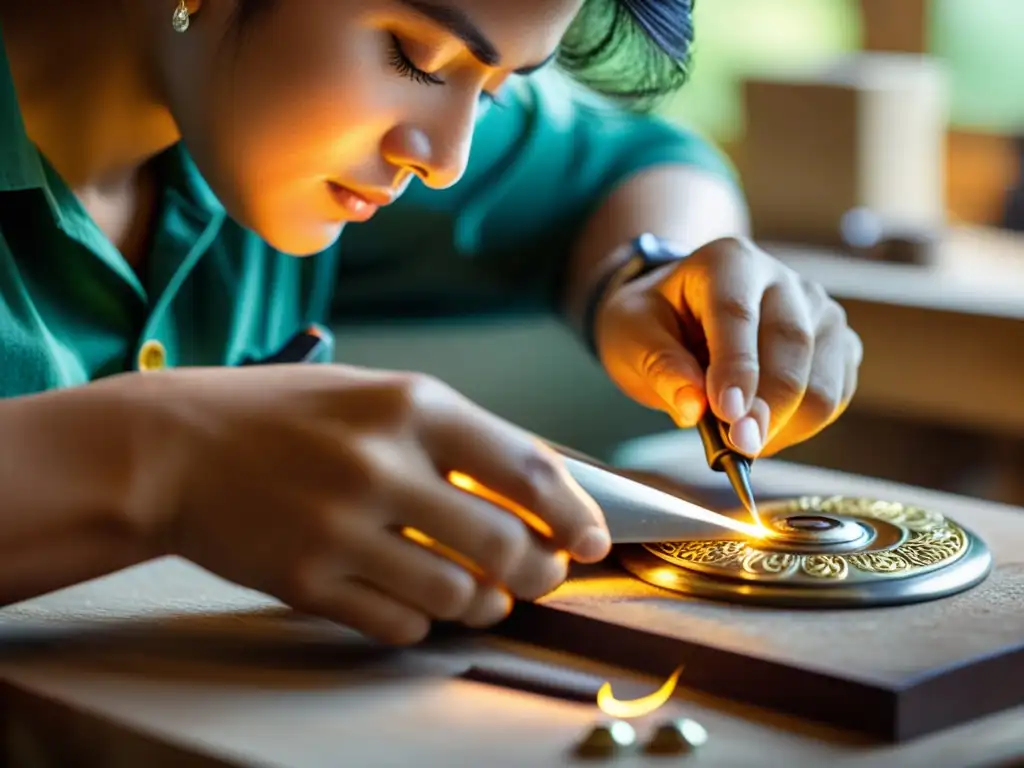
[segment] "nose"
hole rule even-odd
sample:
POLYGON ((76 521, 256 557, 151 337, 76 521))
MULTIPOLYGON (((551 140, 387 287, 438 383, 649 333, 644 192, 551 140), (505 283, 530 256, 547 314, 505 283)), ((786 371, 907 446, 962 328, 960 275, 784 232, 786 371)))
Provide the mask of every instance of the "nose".
POLYGON ((456 126, 449 122, 439 127, 431 129, 409 124, 400 124, 391 129, 383 139, 381 150, 386 162, 416 175, 428 186, 435 189, 443 189, 453 186, 464 174, 468 162, 474 119, 473 115, 456 126))

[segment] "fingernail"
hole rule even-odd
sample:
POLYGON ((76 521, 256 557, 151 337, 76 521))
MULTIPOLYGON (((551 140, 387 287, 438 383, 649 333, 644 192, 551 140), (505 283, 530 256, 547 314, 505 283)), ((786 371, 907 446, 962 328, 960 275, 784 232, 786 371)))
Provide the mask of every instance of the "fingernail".
POLYGON ((730 387, 724 391, 721 397, 720 402, 721 415, 729 422, 735 422, 744 416, 745 412, 743 392, 737 387, 730 387))
POLYGON ((755 405, 751 411, 756 414, 756 418, 761 436, 762 446, 768 444, 772 425, 770 408, 766 402, 759 398, 755 398, 755 405))
POLYGON ((703 405, 701 393, 691 387, 685 387, 676 394, 674 405, 677 422, 685 426, 694 426, 701 417, 703 405))
POLYGON ((609 535, 604 529, 595 527, 587 530, 580 538, 572 549, 573 556, 578 560, 585 562, 593 562, 604 558, 611 549, 611 540, 609 535))
POLYGON ((764 448, 760 428, 755 419, 747 417, 733 424, 729 433, 730 440, 737 449, 748 456, 755 456, 764 448))

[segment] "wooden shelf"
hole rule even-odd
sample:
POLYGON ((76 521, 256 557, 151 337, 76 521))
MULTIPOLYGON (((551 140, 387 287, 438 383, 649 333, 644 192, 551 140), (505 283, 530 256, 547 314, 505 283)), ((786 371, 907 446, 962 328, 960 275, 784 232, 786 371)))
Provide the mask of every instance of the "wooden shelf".
POLYGON ((836 298, 1024 321, 1024 235, 986 228, 956 227, 951 229, 939 249, 936 264, 927 267, 873 262, 848 257, 837 251, 791 244, 762 243, 765 249, 802 274, 820 283, 836 298))

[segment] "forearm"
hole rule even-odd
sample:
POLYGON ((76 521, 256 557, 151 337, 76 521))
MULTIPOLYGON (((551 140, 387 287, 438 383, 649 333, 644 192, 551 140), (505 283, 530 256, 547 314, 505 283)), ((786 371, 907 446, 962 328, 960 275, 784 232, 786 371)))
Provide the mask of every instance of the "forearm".
POLYGON ((688 166, 661 166, 642 171, 620 184, 588 221, 577 240, 570 256, 564 301, 564 312, 570 325, 578 332, 582 332, 583 316, 590 296, 598 280, 624 260, 623 250, 633 238, 644 232, 650 232, 671 241, 686 253, 716 239, 732 236, 746 236, 749 230, 747 210, 742 196, 732 182, 718 175, 688 166))
POLYGON ((80 389, 0 401, 0 604, 7 604, 110 573, 151 558, 144 527, 131 519, 129 499, 134 478, 132 431, 107 387, 91 385, 80 389))

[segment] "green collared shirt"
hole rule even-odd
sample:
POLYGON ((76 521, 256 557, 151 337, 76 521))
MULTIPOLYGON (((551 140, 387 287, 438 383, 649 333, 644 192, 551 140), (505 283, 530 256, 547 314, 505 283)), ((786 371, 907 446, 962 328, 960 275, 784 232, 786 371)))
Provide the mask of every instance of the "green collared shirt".
POLYGON ((645 167, 669 162, 695 165, 731 177, 731 168, 706 142, 655 119, 614 112, 550 74, 537 76, 509 89, 504 106, 492 108, 479 122, 467 174, 454 188, 441 192, 414 185, 404 198, 365 224, 348 226, 338 243, 319 255, 299 259, 275 251, 230 219, 180 145, 159 157, 165 180, 157 228, 142 276, 133 271, 26 135, 6 57, 0 49, 0 396, 8 397, 81 384, 123 371, 168 366, 229 365, 269 355, 308 324, 555 311, 568 247, 587 216, 619 181, 645 167))

